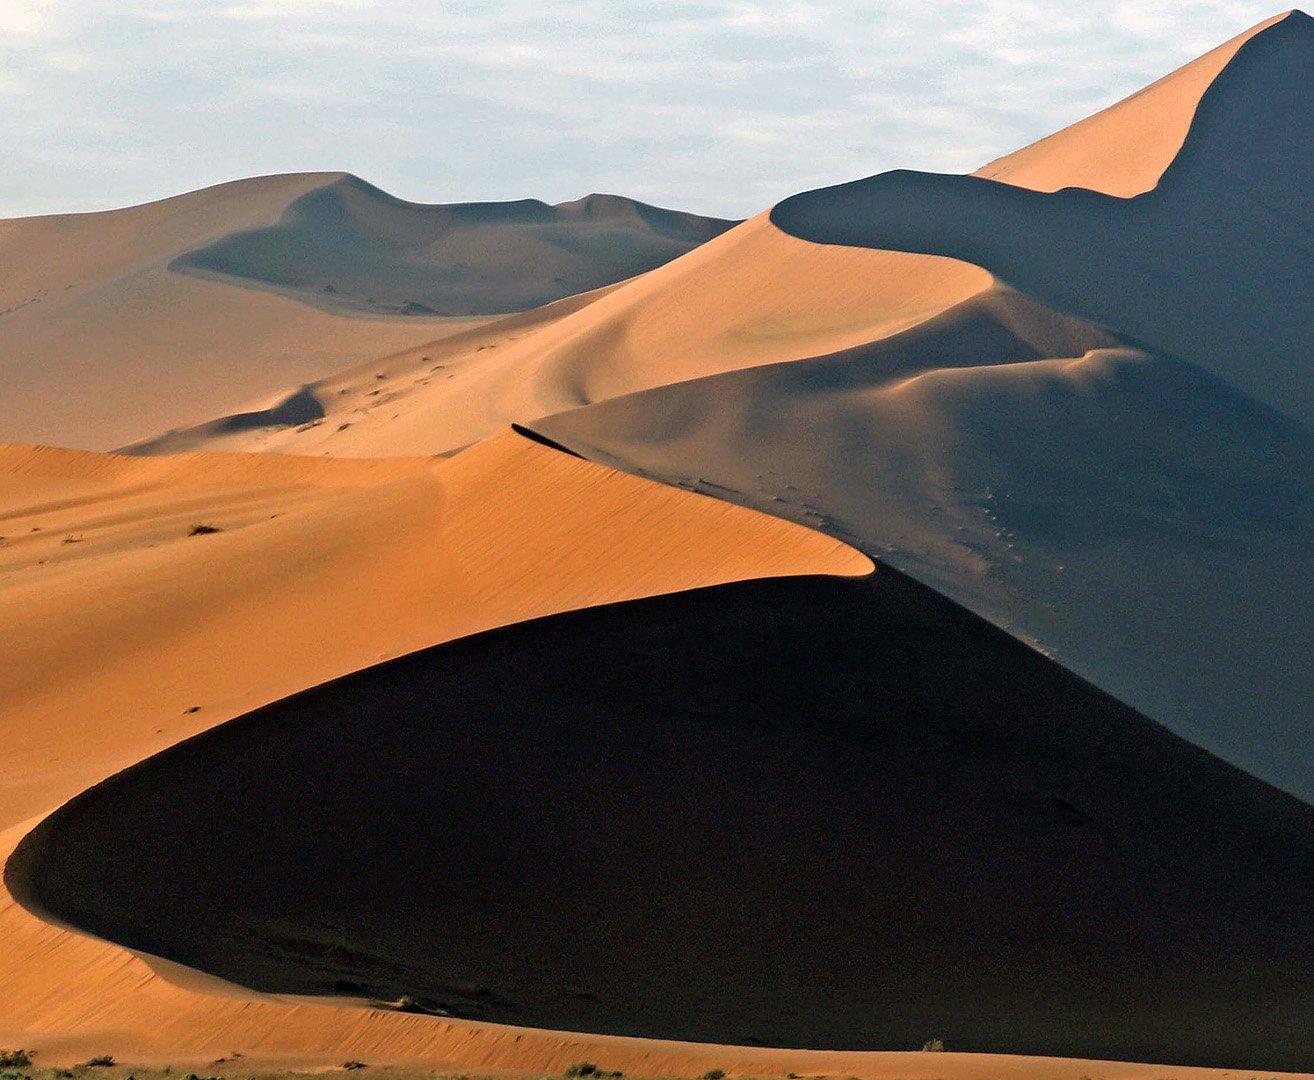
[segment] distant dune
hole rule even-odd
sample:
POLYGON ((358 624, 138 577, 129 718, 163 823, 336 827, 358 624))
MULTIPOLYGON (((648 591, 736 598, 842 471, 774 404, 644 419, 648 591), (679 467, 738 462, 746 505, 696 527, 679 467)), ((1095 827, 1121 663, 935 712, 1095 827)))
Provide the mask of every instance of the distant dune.
POLYGON ((960 258, 984 267, 1010 285, 1052 306, 1087 318, 1198 364, 1259 400, 1306 424, 1314 424, 1314 378, 1310 377, 1309 343, 1314 337, 1314 241, 1308 227, 1314 206, 1314 19, 1296 12, 1249 38, 1201 96, 1186 140, 1153 189, 1128 200, 1077 188, 1042 194, 984 178, 894 172, 789 198, 772 211, 772 221, 786 232, 813 242, 921 252, 960 258))
POLYGON ((616 195, 595 195, 553 207, 536 200, 428 206, 402 201, 350 175, 295 199, 276 224, 230 234, 179 256, 169 267, 237 284, 267 287, 329 310, 376 314, 474 316, 519 312, 630 277, 665 263, 728 229, 732 222, 657 208, 616 195))
POLYGON ((613 196, 596 196, 554 208, 532 202, 427 208, 405 203, 345 174, 303 174, 242 180, 146 205, 114 211, 0 221, 0 367, 7 391, 0 400, 0 440, 106 450, 228 413, 368 360, 469 327, 476 313, 508 311, 618 281, 679 255, 730 224, 667 211, 613 196))

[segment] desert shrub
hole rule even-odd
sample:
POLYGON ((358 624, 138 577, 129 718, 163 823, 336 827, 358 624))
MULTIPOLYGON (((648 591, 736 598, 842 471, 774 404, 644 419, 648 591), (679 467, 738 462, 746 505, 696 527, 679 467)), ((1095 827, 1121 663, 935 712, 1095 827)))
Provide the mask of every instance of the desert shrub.
POLYGON ((0 1068, 23 1068, 32 1066, 32 1053, 22 1049, 0 1049, 0 1068))
POLYGON ((219 527, 202 523, 197 523, 190 526, 187 535, 190 536, 213 534, 221 531, 219 527))
POLYGON ((924 1043, 922 1050, 925 1052, 944 1052, 946 1048, 942 1039, 934 1038, 924 1043))
POLYGON ((597 1064, 590 1062, 578 1062, 568 1065, 564 1071, 563 1075, 568 1078, 573 1078, 592 1077, 598 1075, 599 1072, 597 1064))
POLYGON ((702 1074, 702 1080, 724 1080, 725 1074, 724 1070, 717 1068, 712 1068, 702 1074))
POLYGON ((86 1067, 113 1067, 116 1063, 113 1056, 106 1054, 96 1056, 89 1059, 82 1064, 86 1067))

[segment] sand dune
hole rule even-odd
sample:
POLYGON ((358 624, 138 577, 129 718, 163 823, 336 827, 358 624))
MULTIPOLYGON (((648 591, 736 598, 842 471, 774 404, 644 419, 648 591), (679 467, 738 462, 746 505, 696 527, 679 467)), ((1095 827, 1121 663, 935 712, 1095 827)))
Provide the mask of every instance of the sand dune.
POLYGON ((1272 19, 1119 105, 964 178, 897 173, 798 197, 677 257, 721 226, 611 197, 456 208, 407 205, 343 174, 264 178, 109 214, 0 222, 0 349, 11 386, 0 435, 153 453, 214 448, 314 452, 126 457, 20 445, 0 454, 0 859, 0 1045, 30 1045, 51 1065, 105 1052, 145 1062, 202 1062, 238 1049, 254 1062, 415 1064, 544 1073, 585 1057, 631 1074, 800 1073, 894 1078, 1162 1080, 1225 1074, 1048 1057, 778 1050, 743 1043, 910 1047, 934 1036, 964 1048, 1308 1069, 1314 811, 1166 731, 953 603, 962 602, 1201 743, 1310 798, 1310 543, 1314 541, 1313 388, 1306 366, 1310 20, 1272 19), (433 311, 499 312, 598 286, 527 313, 455 323, 433 311), (404 1014, 376 1003, 404 993, 453 1016, 404 1014), (883 569, 842 540, 866 549, 951 597, 883 569))
POLYGON ((5 542, 0 547, 0 601, 11 614, 0 630, 0 731, 9 767, 0 781, 0 825, 12 824, 52 806, 134 759, 260 703, 396 654, 459 635, 569 607, 750 576, 831 567, 861 573, 871 562, 834 541, 776 520, 619 474, 507 433, 453 460, 324 461, 272 456, 204 456, 145 460, 30 448, 9 449, 0 460, 5 542), (218 535, 187 536, 196 522, 221 527, 218 535), (171 673, 158 681, 143 677, 152 670, 171 673))
POLYGON ((383 314, 467 316, 518 312, 608 285, 659 266, 723 232, 734 223, 658 208, 616 195, 595 195, 553 207, 536 200, 427 206, 399 200, 355 177, 348 176, 305 194, 289 205, 277 224, 230 234, 178 256, 170 268, 238 284, 273 289, 329 310, 383 314))
POLYGON ((1201 98, 1249 39, 1288 18, 1284 12, 1257 25, 1116 104, 1024 148, 983 166, 974 175, 1037 191, 1052 192, 1071 187, 1083 188, 1126 199, 1152 190, 1181 149, 1195 116, 1201 98))
MULTIPOLYGON (((363 369, 318 398, 326 416, 313 429, 296 416, 238 430, 221 418, 145 442, 145 453, 189 449, 263 450, 359 456, 445 452, 469 443, 510 422, 531 422, 543 416, 637 391, 763 364, 814 357, 882 340, 989 289, 993 279, 974 264, 976 251, 943 250, 960 258, 799 244, 764 215, 744 223, 711 244, 621 287, 594 306, 540 323, 538 333, 526 334, 523 324, 482 333, 463 354, 443 350, 444 372, 433 380, 436 342, 387 358, 395 382, 383 389, 368 382, 379 371, 363 369), (386 402, 361 402, 361 395, 383 396, 386 402)), ((1039 192, 1080 186, 1123 200, 1154 188, 1183 146, 1201 98, 1250 38, 1286 21, 1278 16, 1239 36, 1126 100, 979 170, 978 176, 1039 192)), ((1061 247, 1081 252, 1085 246, 1064 235, 1061 247)), ((246 412, 265 410, 270 403, 253 399, 246 412)), ((299 390, 288 384, 278 402, 299 390)))
POLYGON ((411 656, 282 702, 151 759, 77 799, 34 832, 7 865, 7 881, 21 898, 91 932, 270 992, 337 993, 393 1001, 405 993, 461 1016, 548 1028, 748 1044, 875 1048, 916 1046, 934 1034, 963 1049, 1271 1068, 1309 1068, 1308 995, 1294 990, 1314 956, 1314 811, 1201 753, 931 592, 885 571, 869 584, 811 578, 720 587, 522 624, 411 656))
POLYGON ((1314 290, 1308 270, 1314 251, 1306 224, 1314 210, 1314 113, 1308 88, 1314 78, 1314 19, 1296 12, 1249 38, 1203 94, 1185 143, 1152 191, 1127 200, 1075 188, 1046 195, 987 179, 897 172, 789 198, 772 211, 772 221, 789 233, 815 242, 956 256, 989 269, 1004 281, 1049 305, 1079 315, 1190 360, 1279 411, 1307 424, 1314 423, 1314 382, 1309 373, 1308 343, 1314 335, 1314 290))
MULTIPOLYGON (((338 462, 275 456, 199 456, 145 460, 36 448, 8 448, 0 456, 0 499, 7 538, 1 547, 0 602, 6 612, 0 681, 0 737, 7 767, 0 776, 0 820, 14 844, 36 818, 91 784, 182 739, 284 694, 437 641, 567 608, 760 575, 870 572, 871 562, 841 544, 777 520, 625 476, 508 433, 450 461, 338 462), (219 527, 218 534, 188 536, 197 521, 219 527)), ((445 1053, 490 1062, 508 1050, 497 1031, 479 1048, 479 1030, 430 1024, 418 1017, 284 1005, 227 989, 219 998, 174 986, 120 949, 46 924, 5 898, 0 956, 0 1041, 39 1048, 111 1043, 158 1060, 205 1052, 216 1040, 301 1057, 367 1050, 376 1057, 435 1059, 445 1053)), ((571 1053, 572 1040, 554 1036, 539 1044, 543 1056, 571 1053)))
POLYGON ((134 451, 166 452, 182 448, 252 450, 361 456, 444 452, 466 445, 511 422, 524 422, 615 396, 713 374, 855 346, 910 327, 989 287, 990 275, 962 262, 900 253, 829 249, 793 240, 772 226, 763 214, 679 259, 611 290, 578 310, 570 300, 530 317, 486 326, 459 339, 464 349, 443 349, 441 341, 410 349, 325 384, 323 424, 303 431, 304 424, 275 423, 237 434, 220 420, 145 441, 134 451), (390 386, 370 383, 379 373, 389 374, 390 386), (360 400, 371 393, 386 402, 360 400))
POLYGON ((729 225, 603 195, 552 208, 534 202, 425 208, 402 202, 345 174, 305 174, 244 180, 124 210, 0 221, 0 370, 8 390, 0 406, 0 440, 106 449, 228 414, 292 388, 473 325, 470 313, 507 311, 615 282, 678 255, 729 225))
MULTIPOLYGON (((1044 649, 1068 667, 1216 753, 1306 798, 1314 797, 1314 685, 1306 658, 1314 633, 1314 585, 1303 566, 1314 537, 1314 438, 1308 429, 1257 404, 1189 364, 1102 341, 1100 331, 1011 341, 975 302, 883 345, 811 361, 773 366, 647 392, 540 421, 536 428, 586 456, 819 527, 898 567, 1044 649)), ((1008 307, 1033 307, 1004 291, 1008 307)))
POLYGON ((103 449, 236 408, 252 399, 447 332, 445 324, 336 318, 281 297, 232 288, 167 271, 168 263, 184 250, 233 231, 275 221, 290 201, 337 179, 332 174, 307 174, 240 181, 147 205, 108 212, 0 221, 0 368, 7 390, 0 403, 0 438, 10 442, 37 442, 103 449))

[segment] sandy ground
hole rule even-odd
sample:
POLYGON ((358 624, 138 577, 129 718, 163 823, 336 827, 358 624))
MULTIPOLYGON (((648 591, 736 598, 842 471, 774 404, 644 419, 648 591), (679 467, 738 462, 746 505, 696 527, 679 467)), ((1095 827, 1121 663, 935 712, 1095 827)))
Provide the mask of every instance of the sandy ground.
MULTIPOLYGON (((0 603, 8 607, 1 731, 6 760, 0 805, 12 845, 50 808, 125 766, 266 701, 416 648, 504 623, 579 606, 761 575, 870 572, 870 561, 826 537, 721 503, 634 479, 508 433, 452 461, 333 462, 279 457, 206 456, 141 461, 50 449, 8 448, 0 465, 6 529, 0 603), (188 536, 193 524, 210 524, 221 532, 188 536)), ((254 1003, 245 995, 221 1000, 179 988, 118 947, 47 925, 6 898, 0 1005, 0 1042, 46 1049, 113 1041, 122 1057, 180 1058, 240 1042, 273 1054, 445 1058, 479 1032, 415 1017, 254 1003)), ((489 1065, 499 1051, 474 1053, 489 1065)))

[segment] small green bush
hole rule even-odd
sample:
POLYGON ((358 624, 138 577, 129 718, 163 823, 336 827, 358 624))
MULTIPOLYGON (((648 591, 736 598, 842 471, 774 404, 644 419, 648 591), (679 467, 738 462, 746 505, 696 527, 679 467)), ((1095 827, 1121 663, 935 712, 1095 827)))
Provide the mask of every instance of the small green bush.
POLYGON ((563 1075, 568 1078, 575 1078, 592 1077, 599 1074, 598 1066, 594 1063, 590 1062, 578 1062, 568 1065, 564 1071, 563 1075))
POLYGON ((934 1038, 926 1042, 921 1049, 925 1052, 944 1052, 946 1048, 942 1039, 934 1038))
POLYGON ((0 1049, 0 1067, 7 1068, 23 1068, 32 1066, 32 1053, 22 1049, 0 1049))
POLYGON ((702 1080, 724 1080, 725 1074, 724 1070, 717 1068, 712 1068, 702 1074, 702 1080))
POLYGON ((86 1067, 113 1067, 116 1063, 113 1056, 106 1054, 96 1056, 89 1059, 82 1064, 86 1067))

